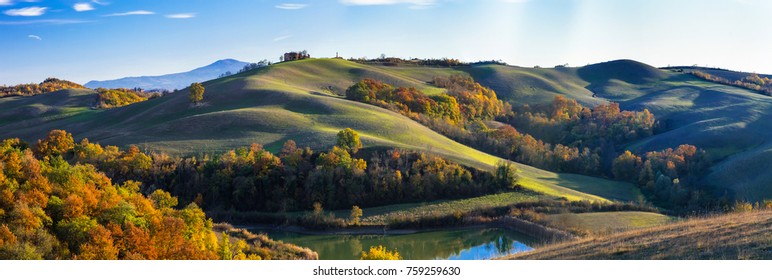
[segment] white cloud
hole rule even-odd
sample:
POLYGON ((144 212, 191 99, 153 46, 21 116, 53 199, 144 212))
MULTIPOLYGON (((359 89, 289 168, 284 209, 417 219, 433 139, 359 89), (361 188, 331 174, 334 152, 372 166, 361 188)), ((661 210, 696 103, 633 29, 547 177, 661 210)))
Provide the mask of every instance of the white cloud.
POLYGON ((52 19, 48 20, 37 20, 15 21, 0 21, 0 25, 22 25, 45 24, 50 24, 57 25, 70 24, 89 23, 93 21, 74 20, 52 19))
POLYGON ((0 0, 0 6, 4 6, 13 5, 13 2, 10 0, 0 0))
POLYGON ((281 4, 277 5, 274 7, 280 9, 293 10, 302 9, 308 6, 309 5, 304 4, 290 3, 283 3, 281 4))
POLYGON ((121 13, 116 13, 105 15, 104 14, 105 17, 124 16, 143 15, 153 15, 156 13, 155 12, 143 10, 138 10, 136 11, 132 11, 121 13))
POLYGON ((75 5, 74 3, 73 9, 78 12, 89 11, 94 10, 94 7, 90 4, 92 3, 76 3, 75 5))
POLYGON ((9 16, 39 16, 43 15, 48 8, 46 7, 29 7, 27 8, 14 9, 6 10, 4 13, 9 16))
POLYGON ((35 35, 28 35, 28 38, 36 40, 41 40, 43 39, 39 36, 35 35))
POLYGON ((283 35, 285 36, 280 36, 273 39, 273 42, 276 42, 284 40, 292 37, 292 35, 283 35))
POLYGON ((96 4, 104 6, 110 4, 107 2, 103 2, 96 0, 92 0, 91 2, 96 4))
POLYGON ((166 18, 175 19, 188 19, 196 17, 196 14, 194 13, 180 13, 178 14, 169 14, 165 16, 166 18))

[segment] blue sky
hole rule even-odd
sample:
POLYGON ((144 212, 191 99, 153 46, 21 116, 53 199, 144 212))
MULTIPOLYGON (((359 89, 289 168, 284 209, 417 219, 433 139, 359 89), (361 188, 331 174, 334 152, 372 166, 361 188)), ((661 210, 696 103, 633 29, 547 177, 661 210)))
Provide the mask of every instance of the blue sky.
POLYGON ((339 0, 335 1, 185 0, 106 0, 90 1, 0 0, 0 84, 39 82, 48 77, 58 77, 81 83, 129 76, 162 74, 186 71, 226 57, 254 62, 264 59, 276 61, 284 51, 306 49, 313 57, 333 57, 337 51, 344 57, 376 57, 383 53, 389 56, 432 58, 452 57, 467 61, 500 59, 512 65, 549 67, 565 63, 576 66, 622 58, 634 59, 656 66, 698 64, 761 73, 772 73, 772 38, 769 33, 772 22, 772 1, 754 0, 451 0, 339 0))

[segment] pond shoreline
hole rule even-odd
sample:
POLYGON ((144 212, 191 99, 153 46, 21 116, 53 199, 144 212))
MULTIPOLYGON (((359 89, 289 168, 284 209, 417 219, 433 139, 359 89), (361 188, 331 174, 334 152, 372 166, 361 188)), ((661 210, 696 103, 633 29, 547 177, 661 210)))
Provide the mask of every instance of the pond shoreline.
POLYGON ((576 240, 576 236, 567 232, 528 221, 511 217, 499 217, 490 221, 482 222, 467 222, 461 225, 421 228, 389 229, 387 225, 369 225, 357 227, 343 228, 338 228, 323 230, 312 229, 296 225, 288 225, 280 226, 268 224, 234 224, 233 227, 242 228, 252 231, 266 230, 279 231, 308 235, 404 235, 428 232, 450 230, 492 228, 496 228, 515 231, 529 236, 547 243, 551 243, 561 241, 576 240))

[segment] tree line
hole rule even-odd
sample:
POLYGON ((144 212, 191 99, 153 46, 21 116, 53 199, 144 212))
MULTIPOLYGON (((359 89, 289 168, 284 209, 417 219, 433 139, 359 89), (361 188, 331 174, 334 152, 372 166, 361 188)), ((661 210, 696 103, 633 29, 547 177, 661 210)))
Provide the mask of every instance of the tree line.
POLYGON ((337 145, 328 151, 315 152, 309 148, 300 148, 291 140, 287 141, 277 156, 257 144, 229 151, 223 154, 203 157, 173 158, 164 154, 144 154, 135 145, 123 150, 113 146, 102 146, 84 139, 77 143, 61 131, 53 134, 37 146, 41 157, 61 157, 69 162, 92 165, 116 182, 140 182, 143 193, 163 190, 178 198, 185 204, 194 202, 206 210, 264 211, 275 212, 313 209, 314 203, 320 203, 329 209, 350 209, 353 205, 367 207, 399 203, 478 196, 514 188, 516 184, 516 169, 510 164, 500 164, 495 173, 469 168, 429 154, 399 150, 373 150, 364 159, 356 156, 361 144, 355 131, 348 129, 339 132, 337 145))
POLYGON ((772 96, 772 81, 767 77, 761 77, 757 74, 752 74, 748 76, 742 78, 738 80, 731 81, 725 78, 713 75, 700 71, 693 71, 689 73, 696 77, 706 80, 726 85, 735 86, 747 89, 758 92, 765 95, 772 96))

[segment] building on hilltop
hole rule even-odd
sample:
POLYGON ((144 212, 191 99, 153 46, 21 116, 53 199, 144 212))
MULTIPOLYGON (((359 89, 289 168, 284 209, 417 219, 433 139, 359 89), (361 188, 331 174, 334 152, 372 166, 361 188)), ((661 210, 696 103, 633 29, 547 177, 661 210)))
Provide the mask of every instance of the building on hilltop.
POLYGON ((289 52, 284 54, 283 57, 282 61, 290 61, 306 59, 310 58, 310 56, 306 50, 302 50, 304 51, 296 52, 289 52))

